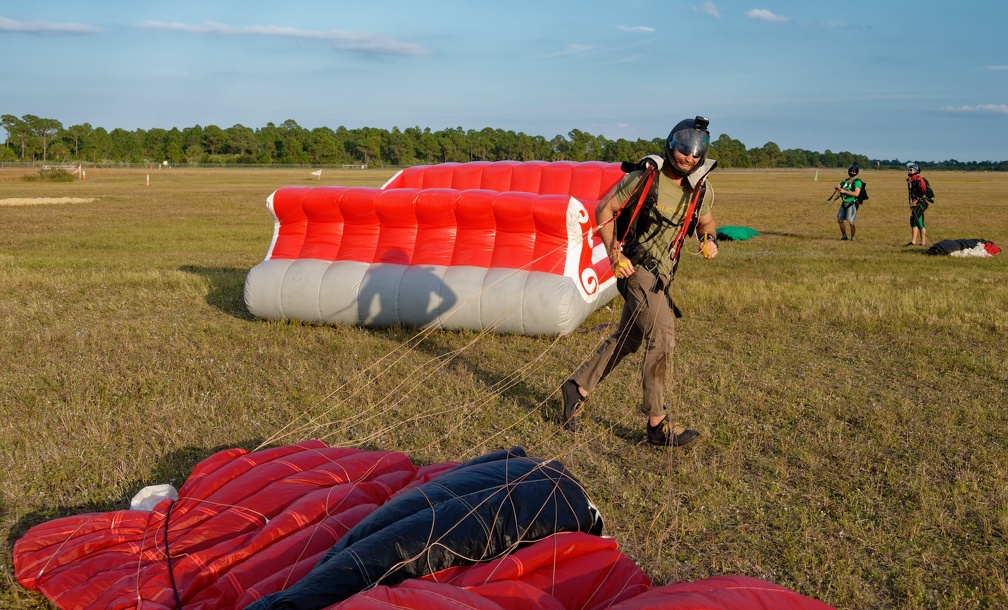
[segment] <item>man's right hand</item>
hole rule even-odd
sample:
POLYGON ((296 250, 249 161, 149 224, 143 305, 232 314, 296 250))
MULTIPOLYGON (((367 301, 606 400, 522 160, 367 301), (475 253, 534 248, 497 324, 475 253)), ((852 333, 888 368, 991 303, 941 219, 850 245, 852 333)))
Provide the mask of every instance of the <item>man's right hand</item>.
POLYGON ((617 252, 615 256, 611 256, 610 259, 612 263, 613 272, 615 276, 620 279, 629 277, 635 273, 633 265, 626 256, 623 255, 622 252, 617 252))

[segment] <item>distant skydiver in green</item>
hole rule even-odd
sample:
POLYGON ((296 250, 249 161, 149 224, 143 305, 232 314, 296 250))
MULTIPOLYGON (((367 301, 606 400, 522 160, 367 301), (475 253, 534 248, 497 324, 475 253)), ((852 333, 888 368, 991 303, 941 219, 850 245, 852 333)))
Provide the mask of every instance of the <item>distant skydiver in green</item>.
POLYGON ((855 220, 859 204, 858 198, 864 185, 862 181, 856 177, 859 172, 859 167, 856 163, 849 166, 848 171, 848 178, 835 186, 835 191, 841 196, 841 203, 837 215, 837 220, 843 240, 848 240, 847 230, 845 226, 845 222, 849 225, 850 233, 849 240, 855 240, 856 231, 855 220))

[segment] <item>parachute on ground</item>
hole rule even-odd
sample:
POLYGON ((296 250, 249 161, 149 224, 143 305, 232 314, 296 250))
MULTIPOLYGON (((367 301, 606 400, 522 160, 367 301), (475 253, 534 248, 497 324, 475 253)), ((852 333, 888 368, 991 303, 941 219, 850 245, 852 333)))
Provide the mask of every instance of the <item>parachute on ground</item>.
POLYGON ((998 254, 1002 251, 996 244, 987 240, 976 238, 968 239, 950 239, 941 241, 934 244, 926 251, 927 254, 934 255, 947 255, 957 257, 990 257, 998 254))
POLYGON ((717 239, 727 241, 745 241, 758 235, 758 231, 750 227, 727 225, 729 226, 719 226, 717 229, 717 239))
MULTIPOLYGON (((658 587, 608 538, 601 536, 602 520, 579 482, 559 463, 529 457, 519 448, 492 453, 462 464, 447 462, 418 468, 402 453, 329 447, 317 440, 250 453, 242 449, 224 450, 202 461, 183 485, 150 507, 60 518, 32 527, 13 547, 17 581, 65 609, 147 608, 201 610, 288 608, 353 609, 396 607, 442 609, 593 608, 613 610, 703 608, 826 610, 830 607, 772 583, 744 576, 722 576, 658 587)), ((149 494, 137 494, 142 503, 152 499, 149 494)))
POLYGON ((264 260, 249 271, 245 285, 245 303, 251 314, 264 319, 287 319, 357 325, 487 329, 504 333, 563 335, 574 331, 590 314, 616 296, 615 279, 595 226, 594 209, 598 201, 624 174, 619 163, 586 162, 503 161, 441 164, 403 169, 380 188, 346 187, 283 187, 266 200, 275 218, 274 236, 264 260))

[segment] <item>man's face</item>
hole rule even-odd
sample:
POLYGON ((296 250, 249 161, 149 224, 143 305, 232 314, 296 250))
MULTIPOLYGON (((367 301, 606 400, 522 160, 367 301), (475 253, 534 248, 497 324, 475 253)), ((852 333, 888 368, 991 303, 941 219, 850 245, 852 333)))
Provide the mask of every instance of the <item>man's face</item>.
POLYGON ((677 149, 673 149, 673 161, 679 169, 684 172, 688 172, 694 169, 699 162, 699 157, 694 156, 691 154, 684 154, 677 149))

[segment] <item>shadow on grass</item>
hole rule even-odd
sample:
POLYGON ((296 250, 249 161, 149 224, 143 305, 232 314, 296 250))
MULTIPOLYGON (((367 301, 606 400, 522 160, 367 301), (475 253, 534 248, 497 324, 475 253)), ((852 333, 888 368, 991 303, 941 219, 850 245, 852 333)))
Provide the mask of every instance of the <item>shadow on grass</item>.
MULTIPOLYGON (((775 231, 761 230, 759 235, 764 236, 771 236, 797 239, 809 241, 820 239, 816 236, 808 235, 783 231, 775 231)), ((741 243, 744 241, 751 241, 749 240, 722 240, 726 243, 732 244, 737 242, 741 243)), ((723 241, 719 239, 718 242, 719 244, 723 241)))
POLYGON ((251 321, 255 319, 245 306, 244 299, 244 285, 249 269, 225 267, 212 267, 185 265, 180 268, 181 271, 204 277, 209 281, 210 289, 205 299, 208 304, 227 314, 239 319, 251 321))
MULTIPOLYGON (((249 439, 236 444, 229 444, 211 448, 205 447, 185 447, 169 453, 156 462, 150 470, 149 475, 140 480, 132 481, 124 486, 124 490, 130 497, 148 485, 171 483, 176 489, 180 488, 190 475, 197 464, 214 454, 227 449, 240 448, 252 451, 261 443, 262 439, 249 439)), ((91 513, 105 513, 129 509, 129 499, 104 502, 90 502, 69 506, 51 506, 25 514, 11 527, 5 545, 6 557, 11 557, 16 541, 22 537, 34 526, 55 519, 91 513)))
POLYGON ((643 415, 641 417, 633 419, 640 422, 638 427, 632 427, 623 423, 604 420, 601 421, 601 425, 605 428, 609 429, 613 435, 624 440, 629 445, 638 445, 647 441, 647 435, 645 427, 646 420, 643 415))

